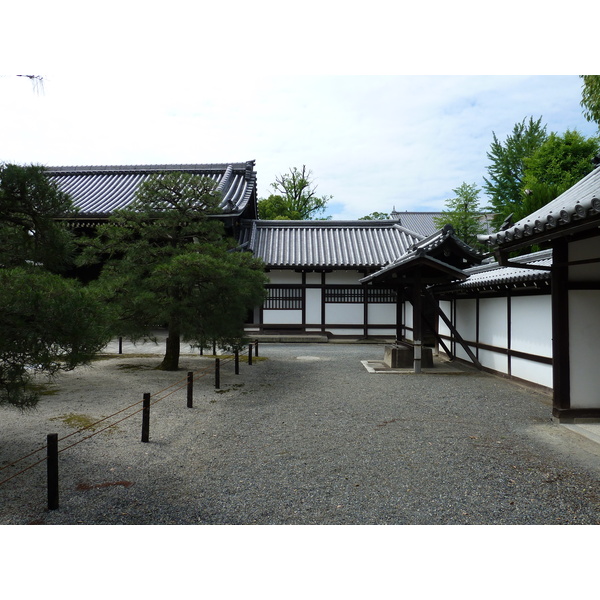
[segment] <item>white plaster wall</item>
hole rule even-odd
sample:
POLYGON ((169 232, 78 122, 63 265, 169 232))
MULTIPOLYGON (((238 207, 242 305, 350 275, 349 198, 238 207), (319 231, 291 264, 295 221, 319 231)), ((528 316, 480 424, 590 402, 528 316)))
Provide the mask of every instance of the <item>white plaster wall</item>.
MULTIPOLYGON (((438 323, 438 331, 441 336, 449 336, 451 335, 449 327, 446 324, 440 317, 438 323)), ((451 320, 451 309, 452 305, 450 301, 440 301, 439 306, 449 320, 451 320)))
POLYGON ((358 284, 360 279, 365 276, 357 271, 347 270, 343 271, 334 271, 330 273, 325 273, 325 280, 326 284, 331 285, 351 285, 358 284))
POLYGON ((595 351, 600 334, 600 291, 594 290, 571 290, 569 294, 569 321, 570 329, 569 334, 570 358, 571 408, 600 408, 600 372, 597 355, 595 351))
POLYGON ((321 273, 315 272, 309 272, 307 273, 306 274, 306 283, 309 284, 321 284, 321 273))
MULTIPOLYGON (((404 323, 407 328, 413 328, 413 305, 408 301, 404 303, 405 314, 404 315, 404 323)), ((412 330, 406 333, 408 339, 411 340, 412 338, 412 330)))
POLYGON ((514 357, 511 358, 511 372, 512 376, 541 385, 551 388, 553 384, 552 365, 540 363, 514 357))
MULTIPOLYGON (((477 302, 473 299, 456 300, 456 318, 455 327, 465 342, 474 341, 476 336, 476 316, 475 311, 477 302)), ((470 357, 458 342, 455 346, 455 352, 457 357, 466 361, 471 361, 470 357)), ((475 354, 475 349, 469 345, 471 351, 475 354)))
POLYGON ((342 328, 335 328, 327 327, 327 331, 334 335, 344 336, 348 336, 363 337, 363 330, 359 328, 358 329, 342 328))
POLYGON ((364 315, 362 304, 331 303, 325 305, 325 320, 326 324, 364 324, 363 314, 364 315))
POLYGON ((271 310, 265 309, 263 312, 263 324, 302 324, 302 310, 271 310))
POLYGON ((475 341, 476 333, 476 301, 473 299, 456 300, 456 319, 455 326, 462 338, 466 341, 475 341))
POLYGON ((306 288, 306 301, 305 305, 306 317, 306 322, 314 324, 321 323, 321 299, 322 293, 321 289, 313 288, 306 288))
MULTIPOLYGON (((480 314, 479 327, 479 342, 485 344, 496 346, 503 348, 507 348, 508 338, 508 329, 507 324, 508 320, 507 311, 507 298, 482 298, 479 303, 480 314)), ((474 339, 472 336, 467 339, 474 339)), ((472 309, 475 310, 475 305, 472 309)))
MULTIPOLYGON (((501 353, 480 349, 478 358, 482 366, 504 374, 508 374, 508 356, 501 353)), ((466 359, 470 361, 470 359, 463 350, 461 346, 457 345, 457 353, 459 349, 467 358, 466 359)))
POLYGON ((266 273, 269 278, 271 284, 302 284, 302 274, 294 271, 288 270, 273 270, 266 273))
POLYGON ((368 324, 396 324, 396 304, 370 304, 368 307, 368 324))
POLYGON ((372 336, 388 336, 394 338, 395 338, 396 334, 396 332, 395 328, 393 329, 389 329, 386 328, 382 329, 367 329, 367 335, 372 336))
MULTIPOLYGON (((600 237, 594 237, 569 243, 569 261, 574 261, 600 257, 600 237)), ((569 281, 600 281, 600 263, 592 263, 585 265, 573 266, 569 267, 569 281)))
POLYGON ((514 297, 511 302, 511 349, 519 351, 546 357, 552 357, 552 327, 551 298, 549 294, 542 296, 514 297))

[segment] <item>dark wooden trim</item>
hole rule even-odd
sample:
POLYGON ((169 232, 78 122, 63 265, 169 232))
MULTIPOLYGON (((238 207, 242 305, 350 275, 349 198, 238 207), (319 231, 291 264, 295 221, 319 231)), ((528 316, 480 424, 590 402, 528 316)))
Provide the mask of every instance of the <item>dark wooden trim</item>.
POLYGON ((369 321, 368 312, 369 307, 368 298, 368 294, 367 287, 363 285, 363 314, 364 334, 365 338, 368 333, 368 325, 369 321))
POLYGON ((301 275, 302 279, 302 314, 301 319, 303 324, 307 323, 306 322, 306 287, 307 289, 306 282, 306 271, 303 271, 301 275))
MULTIPOLYGON (((507 348, 510 350, 511 348, 512 338, 511 334, 512 330, 512 301, 511 291, 508 289, 506 299, 507 323, 506 327, 507 343, 507 348)), ((509 376, 512 376, 511 352, 509 351, 507 361, 507 369, 509 376)))
POLYGON ((560 421, 565 422, 573 421, 575 419, 600 419, 600 408, 597 408, 561 409, 555 406, 552 411, 552 415, 560 421))
POLYGON ((553 380, 554 397, 553 402, 553 410, 558 412, 570 409, 570 367, 568 302, 569 298, 568 279, 568 241, 563 238, 555 241, 553 248, 553 257, 555 264, 552 271, 552 324, 553 380))
MULTIPOLYGON (((553 363, 553 358, 540 355, 536 355, 516 350, 499 347, 479 342, 477 343, 469 340, 465 340, 466 344, 479 350, 491 352, 505 356, 517 358, 525 360, 529 360, 536 363, 552 365, 553 363)), ((452 342, 454 338, 453 336, 441 335, 442 339, 452 342)))
POLYGON ((600 281, 568 281, 568 290, 596 291, 600 290, 600 281))
POLYGON ((475 312, 476 310, 475 318, 476 322, 475 323, 475 338, 477 342, 475 349, 475 355, 479 361, 479 346, 478 346, 480 338, 480 297, 479 292, 475 298, 475 312))
MULTIPOLYGON (((507 380, 513 381, 530 388, 535 389, 547 395, 551 396, 553 391, 551 387, 546 386, 524 379, 495 370, 484 366, 481 370, 486 373, 507 380)), ((461 358, 455 358, 454 360, 459 363, 472 367, 473 366, 471 362, 461 358)))
POLYGON ((488 290, 480 288, 466 291, 436 292, 435 295, 439 300, 447 301, 473 299, 479 296, 481 299, 494 298, 505 298, 509 290, 513 297, 547 295, 550 293, 550 280, 541 280, 525 287, 519 287, 512 284, 503 284, 501 289, 488 290))

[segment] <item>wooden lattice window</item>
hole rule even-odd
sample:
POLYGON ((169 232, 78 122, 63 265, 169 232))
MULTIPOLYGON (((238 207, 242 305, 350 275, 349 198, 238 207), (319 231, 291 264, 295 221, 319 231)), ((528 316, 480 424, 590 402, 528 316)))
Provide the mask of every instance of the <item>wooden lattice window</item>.
POLYGON ((395 289, 383 288, 378 288, 368 287, 368 303, 397 303, 397 293, 395 289))
POLYGON ((397 295, 396 290, 385 288, 376 288, 370 287, 364 288, 360 287, 333 287, 325 289, 325 303, 363 303, 365 300, 365 290, 366 288, 366 298, 369 303, 396 303, 397 299, 397 295))
POLYGON ((268 296, 263 306, 264 309, 279 310, 302 310, 302 288, 273 287, 268 289, 268 296))
POLYGON ((364 303, 364 289, 361 287, 333 287, 325 289, 325 303, 364 303))

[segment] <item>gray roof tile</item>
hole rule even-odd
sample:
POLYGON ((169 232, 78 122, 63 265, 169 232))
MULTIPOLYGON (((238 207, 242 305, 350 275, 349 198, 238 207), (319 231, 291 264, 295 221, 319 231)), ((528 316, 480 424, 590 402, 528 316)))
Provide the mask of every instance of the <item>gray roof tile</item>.
POLYGON ((298 268, 377 268, 396 259, 422 238, 418 235, 391 221, 262 221, 258 220, 247 224, 242 234, 241 243, 248 242, 248 248, 269 267, 298 268))
POLYGON ((60 190, 69 194, 81 217, 105 217, 111 214, 114 210, 126 207, 135 199, 136 190, 140 184, 151 176, 163 172, 184 172, 206 176, 217 182, 217 188, 222 194, 221 208, 225 213, 242 214, 256 190, 256 173, 254 169, 254 160, 240 163, 160 165, 48 167, 46 171, 50 179, 56 183, 60 190))
POLYGON ((522 219, 505 230, 489 235, 478 236, 480 241, 486 242, 492 246, 511 247, 522 245, 526 242, 533 244, 535 239, 554 236, 574 225, 582 224, 587 220, 598 219, 600 212, 600 168, 597 168, 555 199, 537 211, 522 219))
MULTIPOLYGON (((492 262, 473 267, 464 271, 468 276, 467 280, 433 288, 434 291, 447 290, 465 291, 470 290, 479 290, 504 285, 528 284, 543 281, 550 281, 551 277, 550 271, 546 270, 531 269, 517 266, 501 266, 496 262, 492 262)), ((552 250, 546 250, 510 259, 508 261, 527 264, 539 267, 552 267, 552 250)))

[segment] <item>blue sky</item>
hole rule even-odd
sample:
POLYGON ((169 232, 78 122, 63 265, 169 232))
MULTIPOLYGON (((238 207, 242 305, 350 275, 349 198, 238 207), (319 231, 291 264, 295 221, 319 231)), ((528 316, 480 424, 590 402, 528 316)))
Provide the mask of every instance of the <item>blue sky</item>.
MULTIPOLYGON (((26 23, 26 41, 21 27, 11 28, 1 42, 6 60, 0 75, 0 161, 55 166, 78 165, 200 163, 256 160, 260 197, 270 194, 269 184, 291 167, 305 165, 311 170, 320 194, 333 196, 327 211, 334 219, 355 219, 375 211, 438 211, 461 183, 483 184, 493 132, 503 140, 523 118, 541 118, 551 132, 575 129, 588 136, 597 134, 596 126, 585 121, 580 110, 581 82, 576 73, 587 72, 585 62, 573 62, 544 36, 525 36, 525 23, 506 17, 512 6, 526 22, 527 9, 510 1, 494 20, 497 30, 468 29, 468 22, 444 28, 444 19, 453 17, 444 3, 437 6, 437 21, 424 9, 413 8, 394 19, 387 3, 373 2, 368 15, 347 11, 342 16, 333 2, 309 3, 289 21, 272 19, 284 12, 279 3, 255 2, 252 23, 239 17, 249 5, 234 0, 226 13, 216 7, 204 8, 175 0, 168 10, 150 2, 142 12, 135 3, 106 1, 101 11, 81 8, 82 4, 59 0, 54 3, 25 2, 9 9, 7 22, 26 23), (44 76, 44 93, 35 93, 29 80, 14 75, 31 72, 44 76), (516 54, 507 57, 506 44, 514 44, 519 39, 516 54), (428 22, 426 30, 407 25, 428 22), (510 24, 510 40, 502 29, 510 24)), ((586 40, 586 20, 579 23, 578 40, 586 40)), ((586 57, 584 41, 580 57, 586 57)))

